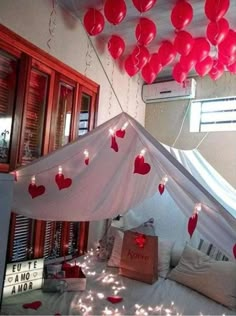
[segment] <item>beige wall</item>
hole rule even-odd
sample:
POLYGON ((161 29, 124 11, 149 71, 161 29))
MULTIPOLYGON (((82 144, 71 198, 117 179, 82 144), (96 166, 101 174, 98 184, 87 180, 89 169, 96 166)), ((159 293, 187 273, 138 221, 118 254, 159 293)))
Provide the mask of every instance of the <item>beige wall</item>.
MULTIPOLYGON (((81 23, 59 7, 57 9, 55 34, 50 43, 51 49, 48 48, 47 42, 50 38, 49 31, 49 20, 52 9, 51 0, 0 0, 0 23, 55 57, 93 80, 100 85, 100 92, 98 118, 98 124, 100 124, 121 112, 116 98, 110 86, 106 76, 92 46, 89 41, 81 23)), ((102 64, 112 84, 120 102, 124 110, 137 119, 142 124, 144 124, 145 112, 145 105, 141 99, 141 80, 137 77, 130 79, 120 67, 119 63, 114 63, 112 59, 106 52, 104 43, 98 42, 95 37, 94 45, 99 51, 102 64)), ((90 230, 89 246, 93 246, 96 241, 100 238, 103 226, 103 222, 99 223, 91 223, 90 230)))
MULTIPOLYGON (((205 158, 228 182, 236 188, 236 132, 212 132, 208 134, 201 144, 200 143, 206 133, 189 133, 189 113, 188 111, 184 122, 182 131, 174 147, 187 150, 192 149, 197 147, 200 152, 205 158)), ((152 135, 161 142, 171 146, 173 145, 181 127, 188 105, 188 101, 182 100, 183 101, 161 102, 163 103, 148 104, 146 108, 146 113, 145 126, 152 135)), ((196 78, 197 84, 197 90, 196 99, 223 97, 226 96, 236 96, 236 76, 226 72, 218 81, 213 81, 207 77, 203 78, 196 78)))
MULTIPOLYGON (((51 49, 48 48, 47 42, 50 38, 49 29, 49 20, 52 9, 52 0, 2 0, 0 3, 0 22, 10 29, 60 60, 93 80, 101 86, 98 119, 98 125, 121 112, 121 110, 100 63, 93 48, 90 43, 82 25, 79 20, 74 18, 68 13, 58 7, 56 13, 56 21, 55 34, 50 43, 51 49)), ((141 81, 138 77, 130 78, 128 76, 120 66, 118 62, 114 63, 112 58, 107 54, 106 45, 102 39, 100 43, 96 37, 93 38, 94 46, 99 51, 99 55, 102 63, 124 110, 137 119, 142 124, 144 124, 145 110, 145 105, 141 99, 141 81)))

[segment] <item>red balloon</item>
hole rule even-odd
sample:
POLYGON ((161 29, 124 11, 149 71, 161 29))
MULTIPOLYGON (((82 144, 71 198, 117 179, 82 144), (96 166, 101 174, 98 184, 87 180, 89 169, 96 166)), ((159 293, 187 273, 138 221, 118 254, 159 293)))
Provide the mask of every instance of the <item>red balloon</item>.
POLYGON ((212 21, 217 21, 223 17, 225 15, 229 8, 230 2, 230 0, 206 0, 205 5, 205 13, 208 19, 212 21))
POLYGON ((140 18, 139 23, 137 24, 135 33, 136 37, 137 40, 140 45, 146 45, 150 44, 153 39, 155 38, 156 34, 156 26, 154 22, 149 19, 145 18, 140 18))
POLYGON ((158 53, 162 66, 165 66, 171 63, 175 59, 176 55, 176 51, 173 45, 170 41, 164 41, 161 45, 158 51, 158 53))
POLYGON ((196 37, 193 47, 192 52, 194 55, 196 59, 196 61, 201 61, 206 58, 209 54, 210 50, 210 45, 206 38, 204 37, 198 37, 197 39, 196 37))
POLYGON ((196 72, 200 75, 199 76, 203 77, 203 76, 207 75, 212 68, 213 64, 213 58, 211 56, 207 56, 203 61, 199 62, 196 63, 195 68, 196 72))
POLYGON ((127 9, 126 4, 124 0, 106 0, 105 4, 104 5, 104 14, 106 18, 111 24, 116 25, 122 22, 126 15, 127 11, 127 9))
POLYGON ((131 77, 135 75, 139 70, 137 66, 137 65, 134 64, 134 59, 132 55, 129 55, 126 59, 124 63, 124 67, 126 71, 127 74, 131 77))
POLYGON ((175 64, 174 69, 173 67, 172 75, 176 82, 177 81, 179 83, 183 83, 186 79, 187 78, 187 74, 182 68, 180 63, 176 63, 178 64, 175 64))
POLYGON ((230 29, 224 40, 218 45, 219 53, 229 59, 234 58, 236 55, 236 32, 235 32, 231 29, 230 29))
POLYGON ((196 62, 196 58, 192 51, 186 56, 182 55, 180 58, 179 64, 180 63, 182 68, 184 72, 188 73, 191 69, 192 70, 195 65, 197 61, 196 62))
POLYGON ((104 17, 101 12, 93 8, 90 8, 86 13, 84 17, 84 26, 89 35, 93 36, 98 34, 102 32, 103 31, 105 22, 104 17))
POLYGON ((155 5, 156 1, 157 0, 132 0, 134 5, 139 12, 141 13, 145 12, 149 10, 155 5))
POLYGON ((112 57, 115 59, 119 58, 123 53, 125 49, 125 43, 123 39, 120 36, 116 35, 112 35, 109 40, 108 43, 108 50, 112 57))
POLYGON ((236 55, 232 56, 234 55, 230 56, 226 56, 222 54, 219 51, 218 54, 218 60, 222 63, 227 66, 233 64, 236 60, 236 55))
POLYGON ((211 79, 216 80, 218 79, 223 75, 224 71, 224 66, 219 60, 215 59, 214 59, 212 68, 209 73, 209 77, 210 75, 211 79))
POLYGON ((150 55, 148 49, 144 46, 136 46, 132 53, 133 58, 134 60, 134 64, 137 65, 138 69, 142 69, 145 66, 149 59, 150 55))
POLYGON ((177 52, 182 55, 188 55, 192 48, 194 44, 194 40, 191 34, 185 31, 179 31, 176 36, 174 42, 174 46, 177 52))
POLYGON ((236 62, 233 63, 227 66, 227 70, 228 69, 230 73, 235 74, 236 74, 236 62))
POLYGON ((156 75, 160 73, 163 67, 162 66, 159 55, 157 53, 153 53, 150 58, 149 63, 156 74, 156 75))
POLYGON ((150 64, 151 63, 147 63, 143 68, 141 72, 142 77, 146 83, 150 84, 154 81, 156 77, 156 73, 155 72, 150 64))
POLYGON ((222 42, 226 36, 229 30, 229 24, 227 20, 223 18, 216 22, 210 22, 207 27, 206 33, 207 37, 211 43, 215 46, 222 42))
POLYGON ((175 28, 179 30, 184 28, 185 27, 192 21, 193 15, 193 9, 191 5, 188 2, 184 1, 179 1, 175 6, 172 11, 171 14, 171 20, 172 24, 175 28))

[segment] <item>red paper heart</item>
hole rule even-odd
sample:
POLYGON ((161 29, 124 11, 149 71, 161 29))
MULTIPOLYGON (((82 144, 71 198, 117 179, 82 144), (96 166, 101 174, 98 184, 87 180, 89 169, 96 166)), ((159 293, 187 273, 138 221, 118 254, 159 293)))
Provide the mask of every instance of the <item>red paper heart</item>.
POLYGON ((233 248, 233 253, 236 260, 236 243, 233 248))
POLYGON ((87 157, 87 159, 86 157, 84 161, 87 166, 89 163, 89 157, 87 157))
POLYGON ((117 144, 115 136, 112 135, 111 138, 111 148, 116 152, 118 152, 118 144, 117 144))
POLYGON ((126 131, 121 129, 116 131, 116 136, 120 138, 124 138, 126 132, 124 132, 126 131))
POLYGON ((120 302, 124 299, 122 297, 118 296, 108 296, 107 299, 109 301, 113 304, 115 304, 120 302))
POLYGON ((151 166, 147 163, 144 162, 144 157, 139 155, 135 158, 134 167, 134 173, 140 173, 138 174, 144 175, 148 173, 149 173, 149 172, 151 168, 151 166))
POLYGON ((37 197, 45 193, 45 187, 42 185, 38 186, 35 184, 33 184, 31 183, 28 188, 28 191, 32 198, 32 199, 37 197))
POLYGON ((135 239, 135 243, 137 244, 139 248, 144 248, 144 246, 146 242, 146 236, 143 234, 136 234, 135 239))
POLYGON ((162 195, 165 189, 165 185, 161 183, 160 183, 158 187, 159 193, 162 195))
POLYGON ((198 214, 197 213, 193 215, 193 216, 189 218, 188 225, 188 232, 190 236, 191 239, 193 232, 194 232, 197 225, 198 218, 198 214))
POLYGON ((60 190, 70 187, 72 183, 72 179, 68 178, 64 178, 64 175, 62 174, 58 174, 55 176, 55 180, 58 186, 59 190, 60 190))
POLYGON ((35 302, 23 304, 23 308, 28 309, 32 309, 36 310, 42 305, 41 301, 33 301, 35 302))

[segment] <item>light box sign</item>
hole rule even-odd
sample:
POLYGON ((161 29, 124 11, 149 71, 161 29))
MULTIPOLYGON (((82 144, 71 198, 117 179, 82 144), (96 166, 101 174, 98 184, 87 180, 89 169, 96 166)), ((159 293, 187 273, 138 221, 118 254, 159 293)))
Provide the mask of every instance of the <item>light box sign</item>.
POLYGON ((26 292, 41 288, 42 286, 43 275, 44 263, 44 258, 39 258, 41 259, 37 259, 26 261, 7 264, 4 285, 3 293, 3 297, 7 297, 12 296, 17 294, 21 294, 26 292))

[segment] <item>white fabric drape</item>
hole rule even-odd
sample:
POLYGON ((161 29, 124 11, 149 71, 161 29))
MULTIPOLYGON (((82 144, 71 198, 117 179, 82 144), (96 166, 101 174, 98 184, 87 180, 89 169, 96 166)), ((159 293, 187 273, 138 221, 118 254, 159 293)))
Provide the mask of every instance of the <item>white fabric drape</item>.
POLYGON ((220 248, 228 248, 227 254, 232 256, 232 248, 235 241, 236 220, 224 206, 220 203, 174 158, 164 146, 157 141, 136 121, 124 112, 100 126, 88 134, 54 152, 35 161, 31 164, 17 170, 17 181, 14 186, 14 197, 13 210, 17 213, 33 218, 42 220, 89 221, 110 218, 123 213, 139 204, 146 199, 154 195, 163 176, 167 175, 169 179, 165 190, 174 200, 180 210, 188 217, 192 216, 193 210, 196 203, 202 203, 202 211, 199 217, 198 226, 204 226, 204 233, 214 235, 215 239, 222 238, 224 244, 220 242, 220 248), (152 168, 147 175, 134 174, 134 161, 144 147, 146 149, 145 160, 152 168), (124 138, 115 137, 120 151, 116 152, 111 148, 111 136, 108 129, 120 130, 127 121, 129 124, 124 138), (72 185, 68 188, 59 190, 55 182, 55 177, 61 165, 64 176, 72 179, 72 185), (42 185, 46 188, 45 193, 35 198, 31 197, 28 191, 28 187, 34 174, 36 178, 36 185, 42 185), (85 166, 83 153, 85 149, 89 151, 90 164, 85 166))

